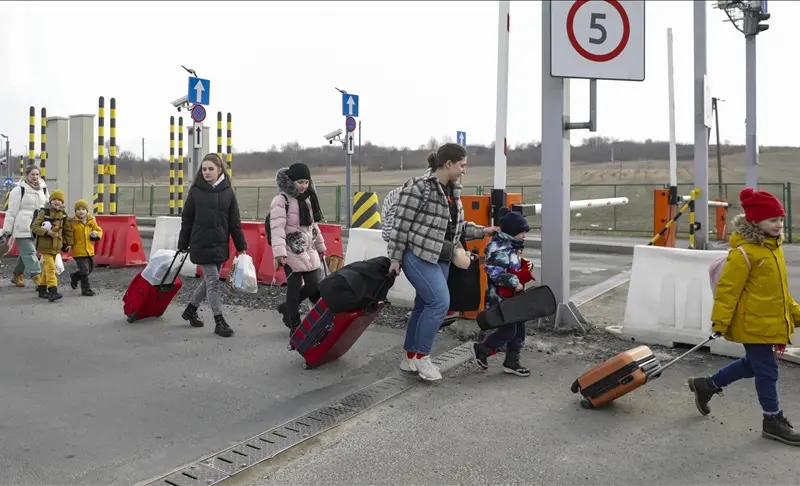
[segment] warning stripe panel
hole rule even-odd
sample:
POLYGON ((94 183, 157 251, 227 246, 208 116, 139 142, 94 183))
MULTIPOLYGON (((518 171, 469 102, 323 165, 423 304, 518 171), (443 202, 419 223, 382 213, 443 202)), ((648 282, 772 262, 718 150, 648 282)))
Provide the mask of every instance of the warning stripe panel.
POLYGON ((373 192, 355 192, 353 200, 352 227, 366 229, 382 229, 380 210, 377 194, 373 192))

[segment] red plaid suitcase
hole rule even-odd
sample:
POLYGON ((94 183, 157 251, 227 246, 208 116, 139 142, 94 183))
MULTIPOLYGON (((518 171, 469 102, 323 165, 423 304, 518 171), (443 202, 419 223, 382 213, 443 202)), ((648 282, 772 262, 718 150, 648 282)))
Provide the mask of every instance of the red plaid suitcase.
POLYGON ((379 302, 371 308, 363 310, 333 314, 323 299, 319 299, 317 303, 304 319, 301 324, 290 337, 289 350, 296 350, 306 360, 303 364, 303 369, 312 369, 337 359, 346 353, 364 332, 383 308, 387 302, 379 302))

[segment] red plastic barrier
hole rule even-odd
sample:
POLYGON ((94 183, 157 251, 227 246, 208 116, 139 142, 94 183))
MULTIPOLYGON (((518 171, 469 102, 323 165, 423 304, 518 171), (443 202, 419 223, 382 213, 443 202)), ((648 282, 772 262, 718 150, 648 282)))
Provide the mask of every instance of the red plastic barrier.
MULTIPOLYGON (((285 282, 286 278, 283 268, 275 270, 273 253, 272 249, 269 245, 265 245, 260 266, 257 266, 259 282, 271 285, 274 277, 276 285, 281 285, 285 282)), ((326 248, 326 255, 336 255, 344 257, 342 238, 341 226, 332 224, 318 224, 325 242, 326 248)))
MULTIPOLYGON (((63 262, 69 262, 73 260, 71 252, 61 252, 63 262)), ((15 243, 10 250, 8 254, 12 256, 19 256, 18 249, 16 243, 15 243)), ((0 212, 0 229, 3 226, 5 217, 5 212, 0 212)), ((40 257, 41 255, 37 253, 37 257, 40 257)))
MULTIPOLYGON (((264 251, 262 250, 267 246, 266 239, 266 235, 264 223, 254 222, 242 222, 242 227, 248 247, 247 254, 251 256, 256 270, 261 265, 264 251)), ((220 279, 226 279, 232 265, 233 259, 235 258, 237 251, 232 239, 229 239, 229 258, 222 266, 220 270, 220 279)), ((200 278, 202 275, 202 271, 199 265, 195 274, 200 278)))
POLYGON ((147 266, 147 259, 145 255, 135 215, 95 215, 97 222, 103 230, 103 238, 95 243, 95 264, 115 268, 142 266, 147 266))

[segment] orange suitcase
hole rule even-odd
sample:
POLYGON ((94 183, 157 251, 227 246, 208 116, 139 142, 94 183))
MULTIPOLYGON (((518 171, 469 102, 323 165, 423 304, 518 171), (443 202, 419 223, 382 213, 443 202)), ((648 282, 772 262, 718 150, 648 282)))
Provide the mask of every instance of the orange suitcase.
POLYGON ((639 346, 620 353, 588 371, 582 375, 572 384, 571 390, 574 394, 580 392, 583 397, 580 403, 583 408, 590 409, 603 406, 635 390, 650 381, 659 377, 665 369, 719 336, 715 333, 704 341, 666 364, 662 366, 659 360, 648 346, 639 346))

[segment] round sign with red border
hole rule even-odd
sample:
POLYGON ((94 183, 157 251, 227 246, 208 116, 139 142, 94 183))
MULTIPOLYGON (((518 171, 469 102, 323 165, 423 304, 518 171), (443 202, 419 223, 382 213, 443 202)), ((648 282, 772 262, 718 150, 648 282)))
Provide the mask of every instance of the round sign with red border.
POLYGON ((351 116, 347 116, 346 119, 346 130, 349 132, 354 132, 356 129, 356 122, 355 118, 351 116))
POLYGON ((192 120, 198 123, 203 122, 206 117, 206 109, 201 105, 194 105, 191 111, 191 116, 192 120))
POLYGON ((567 35, 570 43, 577 53, 586 59, 595 62, 606 62, 614 59, 620 55, 625 49, 628 43, 630 36, 630 23, 629 18, 624 8, 618 0, 603 0, 612 6, 620 14, 623 30, 621 38, 617 46, 612 50, 606 53, 600 54, 591 53, 582 46, 577 39, 575 33, 575 21, 576 15, 579 9, 591 0, 579 0, 574 2, 568 13, 566 24, 567 35))

